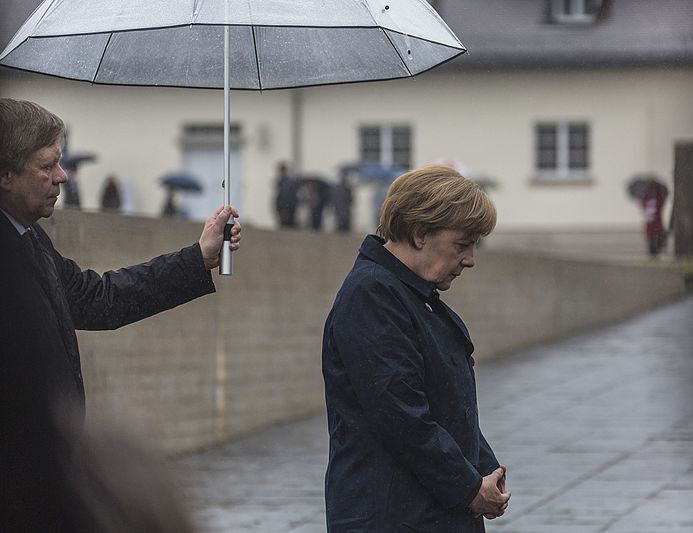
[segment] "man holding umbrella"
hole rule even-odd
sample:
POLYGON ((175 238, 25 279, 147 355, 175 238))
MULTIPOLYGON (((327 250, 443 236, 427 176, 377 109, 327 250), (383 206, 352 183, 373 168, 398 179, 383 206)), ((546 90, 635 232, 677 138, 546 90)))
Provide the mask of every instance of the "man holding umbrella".
MULTIPOLYGON (((92 330, 115 329, 213 292, 215 288, 209 270, 218 265, 224 226, 230 215, 238 216, 234 207, 220 208, 208 218, 198 242, 179 251, 154 258, 148 262, 99 275, 90 270, 83 271, 75 262, 62 256, 54 247, 49 237, 36 222, 52 215, 61 184, 69 179, 60 165, 64 125, 60 118, 34 103, 3 98, 0 102, 0 239, 2 272, 29 272, 33 289, 21 298, 33 298, 34 308, 41 311, 35 319, 42 322, 48 336, 52 354, 45 363, 51 370, 37 387, 48 387, 48 395, 80 411, 84 410, 84 388, 75 329, 92 330)), ((12 318, 14 301, 3 301, 2 340, 22 351, 30 340, 14 338, 20 333, 7 326, 12 318)), ((13 279, 1 278, 3 299, 13 291, 13 279)), ((240 223, 232 228, 232 249, 238 250, 240 238, 240 223)), ((22 358, 22 353, 3 353, 3 365, 13 359, 22 358)))

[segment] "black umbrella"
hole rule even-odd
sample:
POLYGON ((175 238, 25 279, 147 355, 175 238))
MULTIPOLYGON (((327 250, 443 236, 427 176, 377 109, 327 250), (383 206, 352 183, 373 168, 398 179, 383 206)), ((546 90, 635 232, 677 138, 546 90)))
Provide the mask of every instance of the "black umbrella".
POLYGON ((200 193, 203 189, 203 187, 197 178, 189 174, 181 172, 173 172, 167 174, 160 178, 160 183, 167 188, 200 193))
POLYGON ((72 153, 65 154, 61 162, 61 166, 66 169, 70 169, 77 168, 81 164, 87 162, 92 162, 96 161, 96 155, 92 153, 80 152, 72 153))
POLYGON ((652 187, 654 188, 656 193, 662 197, 666 198, 668 194, 668 187, 660 181, 658 176, 653 173, 636 174, 630 181, 627 189, 630 196, 637 199, 642 199, 652 187))

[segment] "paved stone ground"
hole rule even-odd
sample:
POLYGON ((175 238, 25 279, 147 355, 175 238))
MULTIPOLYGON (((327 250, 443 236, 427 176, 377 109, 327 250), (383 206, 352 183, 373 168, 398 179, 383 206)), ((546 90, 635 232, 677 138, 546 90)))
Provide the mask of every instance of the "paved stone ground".
MULTIPOLYGON (((487 523, 488 533, 693 533, 693 296, 682 301, 609 328, 478 365, 477 370, 482 427, 501 461, 508 465, 508 485, 513 494, 507 515, 487 523)), ((210 532, 315 533, 324 531, 323 476, 326 459, 326 430, 323 416, 265 431, 261 434, 179 460, 201 530, 210 532)))

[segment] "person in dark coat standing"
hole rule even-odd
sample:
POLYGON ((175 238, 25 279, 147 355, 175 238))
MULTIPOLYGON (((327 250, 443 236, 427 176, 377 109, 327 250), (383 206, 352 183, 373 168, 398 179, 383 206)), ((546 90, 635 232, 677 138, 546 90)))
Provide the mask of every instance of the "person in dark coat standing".
POLYGON ((296 226, 295 218, 297 205, 297 185, 296 180, 289 175, 286 163, 280 163, 277 168, 276 192, 275 206, 279 219, 280 226, 292 228, 296 226))
MULTIPOLYGON (((68 179, 60 164, 64 125, 60 118, 34 103, 2 98, 0 104, 0 288, 0 328, 2 351, 0 373, 3 377, 3 457, 1 474, 3 494, 13 494, 15 523, 3 512, 3 531, 60 531, 60 527, 34 528, 27 522, 42 515, 36 501, 42 501, 53 510, 45 514, 45 523, 52 523, 59 514, 60 489, 51 490, 48 480, 54 477, 49 468, 57 452, 46 435, 52 431, 52 405, 83 418, 85 399, 79 352, 75 329, 94 330, 114 329, 215 291, 209 270, 218 265, 224 226, 230 215, 238 216, 234 208, 219 209, 207 220, 198 243, 142 264, 99 275, 91 270, 82 271, 77 264, 59 253, 37 221, 51 216, 62 184, 68 179)), ((232 250, 239 248, 240 224, 232 228, 232 250)))
MULTIPOLYGON (((115 329, 213 292, 215 288, 209 271, 218 265, 224 226, 230 214, 238 215, 233 207, 220 208, 207 220, 198 243, 173 253, 157 257, 146 263, 105 273, 100 275, 90 270, 83 271, 75 262, 62 256, 53 246, 49 237, 36 222, 52 215, 61 184, 68 179, 60 164, 64 125, 60 118, 35 103, 2 98, 0 104, 0 245, 4 253, 21 248, 22 253, 12 254, 14 259, 30 269, 41 288, 40 297, 46 320, 60 333, 61 367, 57 372, 63 398, 73 400, 79 405, 84 405, 84 391, 75 329, 94 330, 115 329)), ((232 249, 239 249, 240 224, 232 228, 232 249)))
POLYGON ((431 166, 402 175, 391 186, 383 206, 378 233, 365 238, 355 263, 339 291, 325 325, 322 355, 330 442, 326 481, 326 512, 328 533, 417 531, 441 533, 484 532, 483 517, 493 519, 505 513, 510 495, 505 489, 505 467, 500 465, 479 427, 472 353, 474 348, 465 324, 439 297, 465 269, 474 266, 474 248, 480 236, 488 235, 495 225, 496 209, 479 187, 448 167, 431 166))

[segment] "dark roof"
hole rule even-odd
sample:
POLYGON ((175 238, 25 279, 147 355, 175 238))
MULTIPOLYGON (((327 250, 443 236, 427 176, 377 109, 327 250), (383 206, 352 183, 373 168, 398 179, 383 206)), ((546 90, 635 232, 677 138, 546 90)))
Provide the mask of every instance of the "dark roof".
POLYGON ((603 0, 601 12, 594 23, 552 23, 549 13, 549 0, 438 0, 435 5, 441 15, 467 48, 468 52, 451 63, 452 67, 463 68, 567 66, 585 67, 607 65, 652 65, 693 64, 693 0, 603 0))
MULTIPOLYGON (((549 22, 549 0, 436 0, 436 8, 469 51, 451 63, 452 67, 465 68, 556 66, 575 66, 673 64, 693 64, 693 0, 604 0, 601 16, 592 24, 558 24, 549 22)), ((40 3, 40 0, 0 0, 0 51, 4 48, 22 23, 40 3)))

